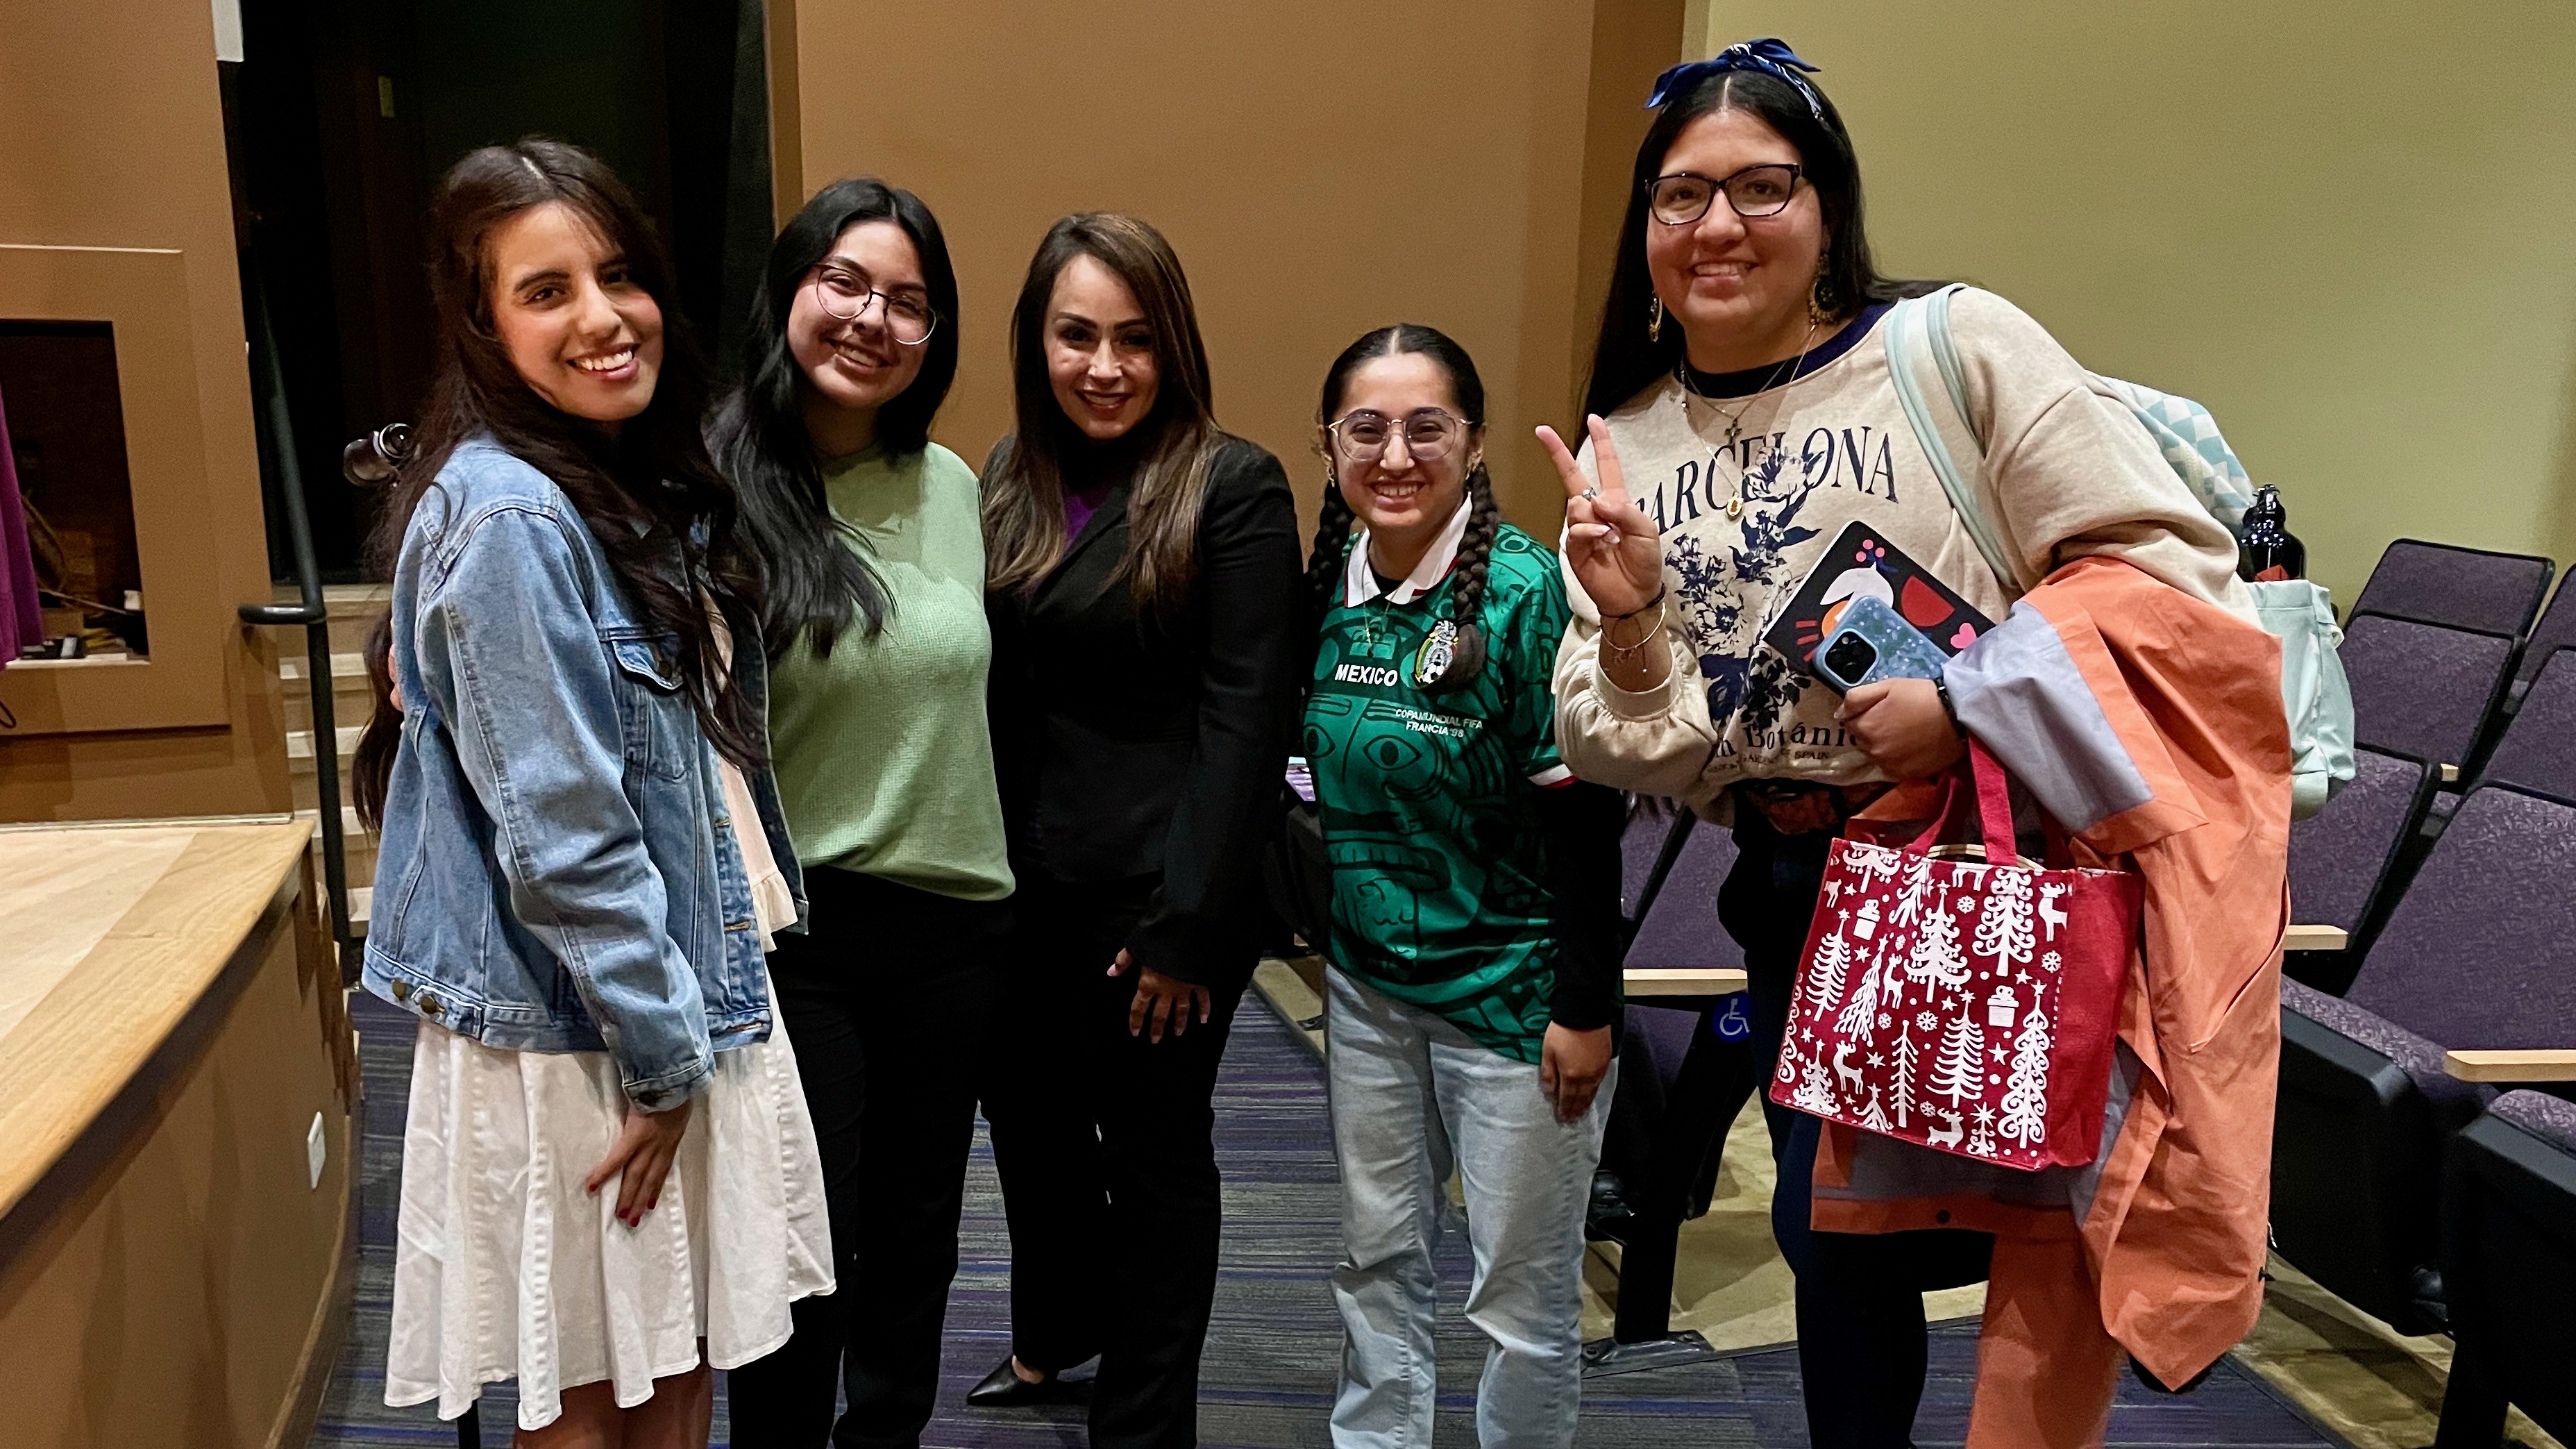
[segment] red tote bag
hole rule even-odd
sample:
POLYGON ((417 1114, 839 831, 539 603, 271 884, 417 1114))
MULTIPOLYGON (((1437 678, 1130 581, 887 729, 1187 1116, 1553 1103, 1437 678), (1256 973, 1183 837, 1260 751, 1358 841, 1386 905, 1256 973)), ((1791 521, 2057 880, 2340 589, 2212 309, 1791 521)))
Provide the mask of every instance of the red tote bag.
POLYGON ((2047 867, 2015 857, 2008 781, 1986 748, 1970 740, 1968 762, 1950 784, 1953 807, 1964 783, 1972 792, 1983 844, 1937 844, 1958 809, 1948 808, 1915 840, 1901 848, 1842 838, 1832 843, 1770 1097, 1796 1111, 1945 1152, 2024 1170, 2090 1164, 2098 1153, 2120 1003, 2144 907, 2141 880, 2132 872, 2073 867, 2054 825, 2047 867))

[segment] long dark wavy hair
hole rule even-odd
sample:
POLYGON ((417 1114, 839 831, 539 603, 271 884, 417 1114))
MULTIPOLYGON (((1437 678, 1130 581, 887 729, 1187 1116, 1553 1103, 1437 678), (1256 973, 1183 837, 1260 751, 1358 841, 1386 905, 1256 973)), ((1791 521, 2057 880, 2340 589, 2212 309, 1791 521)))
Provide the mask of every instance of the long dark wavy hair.
POLYGON ((1142 449, 1128 497, 1129 542, 1118 571, 1140 608, 1166 614, 1181 605, 1194 581, 1196 533, 1211 463, 1227 439, 1214 420, 1209 369, 1188 283, 1177 256, 1161 233, 1139 217, 1097 211, 1067 216, 1052 226, 1034 256, 1013 312, 1011 342, 1016 415, 1013 442, 984 480, 983 519, 990 591, 1031 586, 1051 572, 1067 549, 1063 478, 1067 454, 1094 446, 1064 413, 1052 390, 1046 360, 1046 315, 1057 278, 1077 257, 1090 256, 1130 288, 1152 333, 1158 376, 1156 403, 1134 430, 1142 449))
MULTIPOLYGON (((1457 578, 1449 596, 1449 616, 1459 627, 1452 665, 1424 689, 1431 694, 1447 693, 1467 686, 1482 672, 1486 642, 1477 621, 1488 578, 1491 552, 1501 520, 1488 469, 1480 456, 1464 480, 1471 514, 1453 566, 1457 578)), ((1354 341, 1333 361, 1323 384, 1317 417, 1319 427, 1334 422, 1352 375, 1363 363, 1388 356, 1419 354, 1431 357, 1449 375, 1454 401, 1472 428, 1470 447, 1482 439, 1487 403, 1478 370, 1466 350, 1446 334, 1422 324, 1398 323, 1375 330, 1354 341)), ((1327 483, 1309 560, 1308 583, 1319 611, 1328 613, 1337 601, 1356 517, 1343 496, 1328 452, 1327 483)))
POLYGON ((1863 189, 1856 154, 1839 112, 1819 89, 1820 120, 1797 90, 1769 73, 1739 70, 1716 73, 1666 99, 1637 150, 1613 276, 1601 319, 1584 400, 1585 413, 1606 416, 1677 366, 1685 345, 1681 327, 1666 325, 1659 339, 1649 334, 1649 308, 1655 296, 1647 264, 1648 188, 1683 129, 1704 115, 1731 108, 1752 112, 1796 148, 1804 176, 1818 194, 1828 245, 1821 274, 1833 307, 1826 321, 1840 320, 1867 306, 1937 289, 1941 282, 1892 280, 1878 272, 1865 230, 1863 189))
POLYGON ((709 432, 712 455, 740 492, 742 539, 763 570, 764 634, 770 656, 780 657, 800 638, 821 658, 855 617, 865 638, 880 632, 892 603, 856 531, 833 515, 801 409, 809 384, 789 348, 788 321, 797 293, 843 232, 862 221, 891 220, 913 241, 936 322, 926 342, 920 373, 903 392, 879 407, 876 436, 889 454, 916 454, 928 446, 930 425, 953 382, 958 363, 958 292, 955 274, 938 221, 916 195, 873 178, 844 179, 823 188, 783 227, 770 252, 759 299, 749 315, 743 380, 723 401, 709 432))
MULTIPOLYGON (((714 626, 700 592, 712 597, 738 638, 759 625, 757 574, 735 539, 736 493, 711 462, 701 434, 709 392, 707 366, 685 329, 667 253, 640 203, 602 160, 575 145, 532 137, 465 155, 439 182, 431 206, 428 270, 439 335, 431 387, 370 551, 378 569, 390 571, 414 512, 457 447, 481 435, 537 469, 564 491, 603 550, 618 585, 658 632, 676 638, 679 669, 701 728, 722 757, 747 767, 763 760, 765 725, 719 662, 714 626), (489 238, 510 218, 549 202, 564 204, 593 227, 662 310, 663 359, 650 405, 614 432, 553 408, 519 374, 494 326, 489 238)), ((353 792, 364 819, 379 821, 399 733, 387 683, 353 765, 353 792)))

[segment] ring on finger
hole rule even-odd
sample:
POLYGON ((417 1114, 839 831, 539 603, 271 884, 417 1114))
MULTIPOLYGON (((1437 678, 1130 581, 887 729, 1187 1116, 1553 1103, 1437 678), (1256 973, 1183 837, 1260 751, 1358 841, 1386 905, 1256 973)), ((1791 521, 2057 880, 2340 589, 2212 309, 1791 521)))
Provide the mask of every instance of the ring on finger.
POLYGON ((1580 496, 1587 501, 1598 501, 1600 494, 1599 486, 1595 484, 1586 487, 1580 496))

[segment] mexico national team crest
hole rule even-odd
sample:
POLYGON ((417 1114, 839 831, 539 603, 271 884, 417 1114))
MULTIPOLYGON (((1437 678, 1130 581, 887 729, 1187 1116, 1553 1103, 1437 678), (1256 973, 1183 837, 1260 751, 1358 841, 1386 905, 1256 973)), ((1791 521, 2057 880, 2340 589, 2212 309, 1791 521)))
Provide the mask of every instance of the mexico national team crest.
POLYGON ((1459 626, 1455 620, 1443 618, 1436 623, 1414 655, 1411 673, 1416 687, 1428 688, 1445 676, 1455 662, 1458 648, 1459 626))

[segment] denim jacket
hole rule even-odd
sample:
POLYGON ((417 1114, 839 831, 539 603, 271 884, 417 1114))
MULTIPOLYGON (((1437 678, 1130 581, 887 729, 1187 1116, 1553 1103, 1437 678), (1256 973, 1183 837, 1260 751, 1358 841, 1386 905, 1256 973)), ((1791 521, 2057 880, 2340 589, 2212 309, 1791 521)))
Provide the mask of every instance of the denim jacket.
MULTIPOLYGON (((627 1097, 646 1111, 689 1100, 713 1075, 712 1053, 768 1038, 771 1011, 750 882, 726 815, 717 757, 701 732, 675 663, 675 643, 630 603, 583 518, 550 478, 484 439, 458 447, 414 512, 401 548, 393 585, 393 673, 406 708, 382 826, 363 982, 372 993, 490 1047, 547 1052, 607 1050, 617 1062, 627 1097)), ((804 908, 802 885, 771 770, 746 771, 772 853, 804 908)), ((736 681, 766 717, 766 661, 756 639, 743 638, 731 658, 736 681)))

